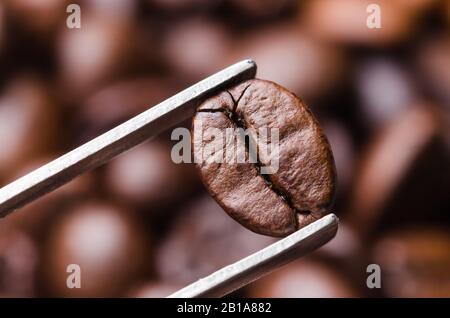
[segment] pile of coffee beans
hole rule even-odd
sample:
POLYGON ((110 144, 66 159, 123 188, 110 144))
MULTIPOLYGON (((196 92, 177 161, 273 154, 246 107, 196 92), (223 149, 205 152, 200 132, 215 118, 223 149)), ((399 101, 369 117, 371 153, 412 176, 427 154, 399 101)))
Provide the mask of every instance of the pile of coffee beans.
MULTIPOLYGON (((0 296, 162 297, 264 247, 331 211, 341 218, 337 237, 319 250, 236 292, 238 296, 271 297, 450 296, 450 122, 450 1, 446 0, 309 0, 305 1, 215 0, 75 0, 81 12, 79 27, 73 24, 76 11, 66 9, 73 1, 0 0, 0 187, 102 133, 224 67, 245 58, 253 58, 258 66, 257 80, 240 83, 202 102, 193 119, 179 125, 192 131, 192 158, 217 144, 199 139, 198 128, 279 128, 280 159, 276 168, 271 165, 273 157, 261 155, 255 162, 229 166, 212 161, 204 163, 175 163, 171 156, 176 141, 171 139, 172 127, 153 140, 127 152, 106 165, 81 176, 60 189, 0 220, 0 296)), ((234 146, 248 159, 250 134, 234 146)))

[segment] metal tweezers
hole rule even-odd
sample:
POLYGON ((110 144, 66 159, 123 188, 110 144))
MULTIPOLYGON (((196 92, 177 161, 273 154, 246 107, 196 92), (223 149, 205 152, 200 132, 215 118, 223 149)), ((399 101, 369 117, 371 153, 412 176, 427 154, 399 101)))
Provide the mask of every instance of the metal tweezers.
MULTIPOLYGON (((83 145, 0 189, 0 217, 4 217, 15 210, 36 199, 58 188, 85 172, 101 165, 133 147, 157 135, 171 127, 193 116, 196 108, 202 101, 220 91, 247 79, 254 78, 256 73, 256 63, 251 60, 243 60, 201 81, 83 145)), ((272 271, 276 268, 320 247, 335 236, 338 226, 338 219, 334 214, 330 214, 267 247, 192 284, 176 292, 168 297, 220 297, 248 284, 272 271)))

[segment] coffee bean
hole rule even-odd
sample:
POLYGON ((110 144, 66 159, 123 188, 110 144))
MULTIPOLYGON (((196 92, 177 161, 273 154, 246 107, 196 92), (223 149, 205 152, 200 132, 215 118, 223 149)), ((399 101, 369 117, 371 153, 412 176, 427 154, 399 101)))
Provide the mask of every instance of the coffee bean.
POLYGON ((304 32, 295 24, 290 23, 274 27, 269 27, 251 32, 239 38, 239 42, 235 45, 229 61, 239 60, 250 56, 258 62, 258 75, 263 78, 269 78, 295 93, 300 93, 305 100, 309 100, 321 97, 335 87, 341 82, 345 72, 346 59, 340 50, 336 46, 320 41, 304 32))
POLYGON ((113 161, 106 166, 105 177, 108 189, 116 198, 120 198, 129 204, 149 210, 154 214, 160 214, 164 213, 167 217, 167 209, 176 204, 193 193, 200 183, 196 179, 196 173, 192 166, 173 163, 170 156, 170 147, 160 140, 154 140, 130 151, 113 161))
POLYGON ((56 31, 60 25, 65 26, 66 12, 66 6, 71 2, 67 0, 57 1, 41 1, 20 0, 16 1, 5 1, 5 7, 8 12, 9 20, 18 28, 22 29, 28 33, 30 33, 35 37, 45 37, 56 31), (40 18, 44 16, 46 17, 44 19, 40 18))
POLYGON ((445 9, 444 7, 445 13, 447 20, 448 25, 450 25, 450 3, 448 0, 445 5, 445 9))
POLYGON ((2 54, 2 53, 4 50, 3 46, 4 38, 4 26, 5 18, 4 13, 3 4, 0 4, 0 59, 2 54))
POLYGON ((279 297, 286 298, 311 298, 322 297, 326 298, 347 297, 360 297, 358 291, 349 283, 347 278, 338 271, 331 264, 315 259, 307 258, 293 263, 292 263, 273 273, 257 281, 249 286, 249 296, 259 298, 275 298, 279 297))
POLYGON ((251 0, 227 0, 226 2, 230 4, 231 9, 233 17, 240 18, 246 22, 251 21, 255 21, 278 17, 283 14, 284 14, 290 10, 293 11, 298 3, 292 0, 271 1, 251 0))
POLYGON ((360 105, 362 114, 368 127, 373 130, 379 130, 402 113, 409 109, 417 98, 418 90, 409 71, 396 61, 392 59, 379 57, 369 59, 363 62, 356 71, 356 87, 358 95, 361 101, 360 105))
POLYGON ((175 15, 180 14, 185 14, 188 12, 206 12, 219 4, 221 0, 181 0, 183 1, 175 0, 146 0, 146 1, 150 7, 150 10, 158 12, 160 11, 166 14, 171 14, 175 15))
POLYGON ((170 295, 183 287, 182 285, 171 284, 159 281, 153 281, 145 284, 131 291, 128 296, 134 298, 159 298, 166 297, 170 295))
POLYGON ((233 45, 233 40, 227 29, 212 20, 195 18, 184 21, 173 26, 168 33, 166 38, 162 45, 163 54, 168 58, 168 62, 178 75, 185 77, 190 80, 199 80, 226 66, 226 60, 233 45))
POLYGON ((102 18, 113 19, 123 21, 130 21, 136 18, 135 17, 138 5, 137 0, 124 1, 118 0, 89 0, 81 5, 84 10, 88 11, 88 14, 93 15, 97 18, 102 18))
POLYGON ((161 76, 157 77, 152 77, 146 76, 129 78, 115 82, 105 86, 90 96, 81 104, 75 119, 75 129, 80 142, 89 140, 107 131, 117 125, 161 102, 165 99, 179 91, 180 85, 174 78, 161 76))
POLYGON ((427 103, 418 103, 396 118, 377 135, 363 154, 354 182, 354 189, 351 194, 349 212, 349 221, 356 230, 363 236, 374 235, 382 224, 385 228, 390 223, 403 225, 415 219, 421 223, 434 220, 432 216, 443 218, 442 207, 448 206, 448 191, 449 179, 448 156, 442 141, 442 130, 446 127, 442 120, 443 116, 434 105, 427 103))
POLYGON ((365 0, 355 0, 335 1, 319 0, 317 1, 311 1, 306 4, 301 15, 300 21, 316 36, 325 40, 345 44, 377 46, 391 45, 400 42, 412 34, 414 24, 417 16, 416 11, 409 9, 413 6, 406 5, 397 1, 393 1, 381 0, 377 2, 381 11, 381 27, 375 29, 367 27, 367 21, 369 14, 366 10, 373 1, 365 0))
POLYGON ((430 40, 421 48, 417 58, 417 62, 421 77, 423 76, 423 81, 428 91, 436 98, 441 101, 443 105, 447 106, 447 110, 450 110, 450 90, 448 89, 450 84, 450 40, 448 34, 445 36, 437 37, 430 40))
MULTIPOLYGON (((75 179, 63 186, 53 191, 47 195, 25 206, 11 214, 0 222, 0 233, 6 227, 13 227, 18 229, 37 238, 43 237, 48 231, 46 224, 61 213, 61 207, 92 194, 94 190, 95 180, 93 173, 90 172, 75 179)), ((25 165, 18 173, 10 177, 7 181, 11 182, 37 169, 57 157, 57 154, 50 156, 42 156, 25 165)))
POLYGON ((58 127, 57 115, 58 117, 57 105, 50 91, 49 85, 39 77, 30 75, 20 75, 10 81, 6 87, 0 93, 0 142, 2 149, 0 153, 0 175, 9 180, 11 176, 15 175, 22 167, 37 157, 48 152, 52 148, 52 144, 59 139, 56 131, 58 127))
POLYGON ((355 162, 355 154, 356 152, 355 147, 350 130, 342 124, 342 122, 332 119, 325 119, 322 123, 322 127, 333 150, 333 156, 335 161, 336 171, 339 178, 339 186, 337 190, 337 195, 336 202, 338 205, 340 199, 344 198, 353 179, 355 162))
POLYGON ((433 227, 420 227, 414 226, 390 232, 376 243, 373 254, 373 261, 381 266, 383 275, 382 289, 386 296, 391 297, 448 297, 450 293, 450 236, 447 228, 433 227))
POLYGON ((329 209, 333 201, 336 185, 336 179, 334 161, 329 144, 318 123, 309 110, 299 98, 282 87, 272 82, 261 80, 250 80, 242 83, 205 101, 197 110, 193 122, 193 152, 203 181, 211 194, 230 216, 249 229, 257 233, 274 236, 285 236, 323 216, 329 209), (219 139, 208 140, 211 127, 224 132, 229 128, 233 129, 237 141, 233 152, 224 163, 211 162, 210 158, 201 161, 205 149, 225 147, 219 139), (238 164, 239 151, 249 156, 249 149, 239 138, 236 128, 251 128, 250 139, 257 143, 259 159, 256 163, 248 161, 238 164), (269 144, 259 135, 260 129, 279 130, 279 153, 264 154, 260 149, 269 148, 269 144), (269 165, 275 158, 279 164, 278 170, 269 165), (270 174, 262 175, 263 168, 267 168, 270 174))
POLYGON ((120 296, 139 279, 146 275, 151 265, 149 259, 152 251, 145 233, 138 220, 134 219, 129 211, 115 205, 92 201, 73 206, 69 212, 56 222, 49 232, 49 237, 44 245, 43 266, 42 273, 45 283, 46 293, 53 296, 76 297, 103 297, 120 296), (81 288, 68 288, 66 281, 68 276, 67 269, 68 264, 76 264, 80 266, 81 272, 81 288))
MULTIPOLYGON (((344 220, 340 219, 339 226, 339 230, 334 238, 320 249, 320 253, 325 256, 331 259, 341 262, 346 262, 349 258, 358 259, 363 259, 363 250, 360 238, 358 237, 357 232, 344 220)), ((352 262, 351 266, 355 266, 355 262, 352 262)))
POLYGON ((35 296, 36 269, 38 261, 38 249, 35 243, 29 236, 22 232, 11 228, 6 228, 2 225, 0 233, 0 297, 28 297, 35 296))
POLYGON ((59 35, 57 46, 57 52, 59 56, 60 66, 59 70, 62 85, 69 95, 68 99, 73 98, 77 99, 88 95, 104 85, 127 74, 140 67, 139 62, 146 61, 145 57, 141 60, 141 47, 139 47, 138 33, 134 24, 124 20, 117 20, 104 17, 86 16, 83 20, 82 29, 71 29, 65 28, 59 35))
POLYGON ((176 213, 179 216, 171 226, 166 236, 158 246, 155 258, 157 276, 165 283, 177 286, 191 283, 215 271, 255 252, 274 242, 274 238, 255 234, 241 226, 226 215, 218 204, 209 195, 203 195, 189 202, 176 213))

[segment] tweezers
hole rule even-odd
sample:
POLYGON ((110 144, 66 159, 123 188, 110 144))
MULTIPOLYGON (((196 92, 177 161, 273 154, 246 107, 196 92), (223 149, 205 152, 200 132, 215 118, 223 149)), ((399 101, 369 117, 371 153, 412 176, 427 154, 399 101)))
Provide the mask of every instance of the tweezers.
MULTIPOLYGON (((19 208, 58 188, 87 171, 104 164, 120 154, 139 144, 156 136, 165 130, 193 116, 196 108, 202 101, 220 91, 248 79, 254 78, 256 73, 256 63, 251 60, 243 60, 201 81, 107 132, 0 189, 0 217, 4 217, 19 208)), ((336 215, 330 214, 304 228, 252 255, 222 269, 174 293, 171 297, 214 297, 223 296, 261 277, 274 269, 299 257, 323 245, 335 236, 338 224, 336 215)))

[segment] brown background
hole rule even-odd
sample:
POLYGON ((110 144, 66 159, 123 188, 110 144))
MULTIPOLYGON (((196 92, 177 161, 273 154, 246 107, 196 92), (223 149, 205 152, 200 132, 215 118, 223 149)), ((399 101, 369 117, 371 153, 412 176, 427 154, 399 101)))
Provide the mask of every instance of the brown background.
MULTIPOLYGON (((222 68, 243 58, 253 58, 258 64, 258 77, 278 82, 305 100, 324 128, 332 146, 338 170, 338 196, 333 210, 342 220, 337 238, 316 252, 239 291, 234 295, 271 297, 412 296, 450 296, 450 149, 448 116, 450 109, 450 1, 438 0, 327 0, 306 1, 210 0, 109 0, 71 1, 81 5, 81 29, 67 29, 66 24, 68 0, 6 0, 0 2, 0 186, 7 183, 222 68), (381 265, 382 289, 366 288, 366 266, 372 263, 381 265), (370 2, 381 5, 381 29, 366 28, 367 6, 370 2)), ((163 296, 271 243, 274 239, 253 234, 230 219, 205 192, 192 165, 175 165, 170 161, 170 132, 125 154, 103 167, 84 175, 61 189, 0 221, 0 296, 163 296), (81 289, 68 289, 66 267, 71 263, 80 264, 82 272, 81 289)))

